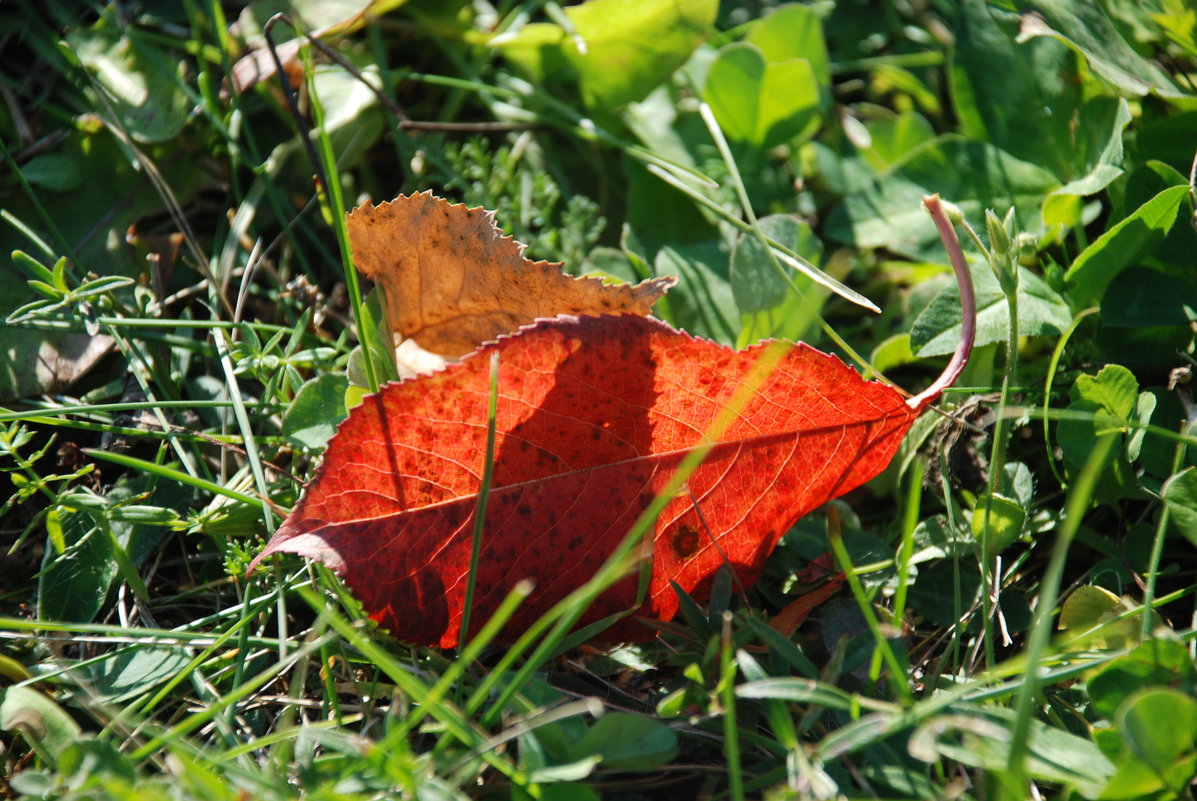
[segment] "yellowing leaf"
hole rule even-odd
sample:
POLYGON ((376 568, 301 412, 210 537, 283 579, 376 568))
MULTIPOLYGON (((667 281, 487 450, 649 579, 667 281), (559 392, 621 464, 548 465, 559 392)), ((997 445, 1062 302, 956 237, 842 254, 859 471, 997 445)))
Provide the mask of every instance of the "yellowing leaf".
POLYGON ((414 340, 422 349, 453 359, 475 350, 483 343, 535 320, 559 315, 648 314, 656 300, 676 282, 673 277, 659 277, 634 285, 605 285, 600 279, 565 275, 558 264, 523 258, 523 245, 504 235, 494 224, 493 213, 448 202, 427 192, 399 198, 377 206, 367 203, 351 212, 347 219, 350 240, 357 268, 384 288, 391 331, 405 339, 414 340))

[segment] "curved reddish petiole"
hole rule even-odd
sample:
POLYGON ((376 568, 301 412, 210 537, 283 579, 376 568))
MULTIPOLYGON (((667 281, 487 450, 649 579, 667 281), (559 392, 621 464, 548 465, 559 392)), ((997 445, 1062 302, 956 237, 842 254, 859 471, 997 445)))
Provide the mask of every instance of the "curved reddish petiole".
POLYGON ((919 394, 907 400, 908 405, 916 409, 922 409, 938 398, 942 391, 953 384, 965 367, 974 344, 976 328, 976 311, 975 294, 970 272, 953 225, 944 210, 938 194, 924 197, 924 205, 934 222, 951 261, 959 287, 962 317, 961 337, 952 358, 937 380, 919 394))

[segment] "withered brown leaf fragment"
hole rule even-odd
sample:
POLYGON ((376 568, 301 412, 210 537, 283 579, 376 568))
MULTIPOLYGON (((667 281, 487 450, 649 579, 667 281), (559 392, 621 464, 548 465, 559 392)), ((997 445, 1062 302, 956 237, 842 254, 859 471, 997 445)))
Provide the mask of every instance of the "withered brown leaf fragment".
POLYGON ((525 246, 502 233, 495 225, 493 212, 450 203, 425 191, 378 205, 364 204, 347 215, 348 233, 357 268, 385 289, 391 331, 429 351, 453 359, 477 349, 481 344, 541 318, 551 318, 561 314, 578 315, 625 314, 648 315, 655 301, 677 282, 674 277, 658 277, 633 285, 609 285, 597 278, 567 276, 558 263, 529 260, 522 255, 525 246))

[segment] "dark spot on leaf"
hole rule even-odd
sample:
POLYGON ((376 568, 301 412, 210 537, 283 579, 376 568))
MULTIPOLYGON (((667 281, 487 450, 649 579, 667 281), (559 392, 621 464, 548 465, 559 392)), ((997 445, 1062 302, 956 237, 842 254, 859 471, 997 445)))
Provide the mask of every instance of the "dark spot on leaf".
POLYGON ((691 526, 683 524, 674 533, 671 539, 671 545, 676 555, 684 560, 692 556, 698 551, 699 536, 697 530, 691 526))

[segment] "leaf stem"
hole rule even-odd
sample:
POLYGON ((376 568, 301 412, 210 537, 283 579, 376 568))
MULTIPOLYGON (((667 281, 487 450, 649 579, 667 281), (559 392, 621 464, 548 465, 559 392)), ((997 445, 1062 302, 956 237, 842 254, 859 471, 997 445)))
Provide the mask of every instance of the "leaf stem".
POLYGON ((921 393, 907 400, 907 404, 913 408, 921 410, 938 398, 941 393, 957 379, 967 363, 975 341, 976 325, 976 303, 972 278, 958 238, 939 197, 936 193, 924 198, 924 206, 931 216, 950 259, 959 286, 962 316, 962 326, 961 337, 953 356, 937 380, 921 393))
MULTIPOLYGON (((458 642, 459 653, 463 650, 468 641, 474 595, 476 588, 477 573, 488 501, 493 479, 496 431, 498 387, 499 357, 499 350, 492 350, 490 361, 490 381, 484 470, 474 516, 469 568, 458 642)), ((459 685, 457 703, 461 703, 461 688, 459 685)))

